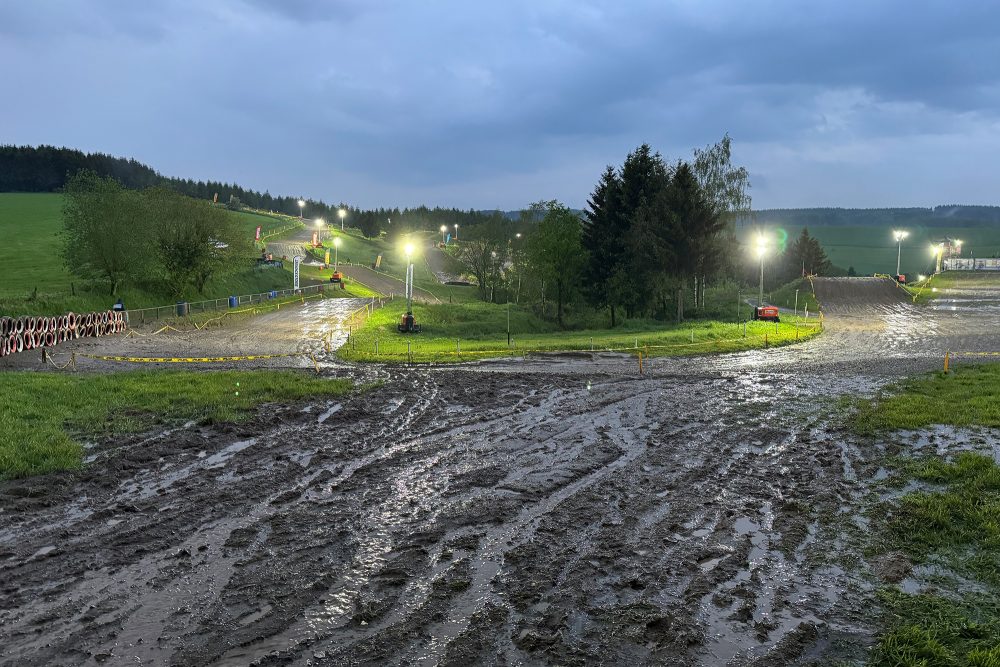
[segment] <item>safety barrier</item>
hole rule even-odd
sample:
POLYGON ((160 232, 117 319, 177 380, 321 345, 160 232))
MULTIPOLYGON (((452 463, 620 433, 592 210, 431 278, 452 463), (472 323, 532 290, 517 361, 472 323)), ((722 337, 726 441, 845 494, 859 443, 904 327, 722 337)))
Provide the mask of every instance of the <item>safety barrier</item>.
POLYGON ((117 334, 125 331, 128 327, 128 319, 124 312, 111 310, 82 314, 70 313, 60 316, 42 316, 0 317, 0 357, 38 348, 45 350, 64 342, 82 337, 93 337, 117 334))

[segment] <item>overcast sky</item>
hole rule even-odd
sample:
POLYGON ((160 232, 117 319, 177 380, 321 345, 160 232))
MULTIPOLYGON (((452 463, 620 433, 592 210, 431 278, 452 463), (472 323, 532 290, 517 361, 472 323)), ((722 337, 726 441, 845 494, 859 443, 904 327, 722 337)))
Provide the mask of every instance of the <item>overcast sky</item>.
POLYGON ((134 157, 167 175, 228 181, 275 194, 300 195, 368 207, 426 205, 514 209, 534 200, 555 198, 581 208, 606 164, 620 164, 628 151, 645 141, 673 161, 730 133, 737 161, 750 169, 754 208, 813 206, 855 207, 1000 202, 1000 2, 957 2, 646 1, 530 0, 475 1, 303 0, 0 0, 0 143, 61 145, 134 157))

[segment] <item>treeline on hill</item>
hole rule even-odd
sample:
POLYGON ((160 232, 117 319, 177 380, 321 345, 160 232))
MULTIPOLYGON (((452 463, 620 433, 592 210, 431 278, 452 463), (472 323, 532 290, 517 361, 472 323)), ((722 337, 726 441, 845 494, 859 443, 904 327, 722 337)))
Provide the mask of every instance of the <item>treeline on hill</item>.
MULTIPOLYGON (((931 208, 886 208, 864 209, 824 208, 789 209, 766 209, 755 212, 756 222, 764 224, 822 226, 925 227, 987 226, 1000 223, 1000 206, 941 205, 931 208)), ((750 220, 745 218, 744 223, 750 224, 750 220)))
POLYGON ((136 160, 43 145, 38 147, 3 145, 0 149, 0 192, 59 192, 74 174, 83 169, 102 177, 110 177, 126 188, 140 190, 152 187, 162 187, 195 199, 214 200, 218 194, 218 201, 236 210, 246 207, 297 216, 301 212, 309 218, 323 218, 332 224, 339 220, 338 211, 343 208, 347 215, 345 223, 360 230, 371 239, 386 231, 391 236, 399 236, 415 230, 438 230, 443 224, 453 231, 456 224, 461 228, 488 222, 502 216, 501 212, 419 207, 410 209, 386 208, 363 210, 343 204, 331 205, 319 200, 305 199, 305 207, 300 208, 298 196, 274 196, 227 183, 166 177, 136 160))
POLYGON ((124 285, 158 286, 174 296, 179 296, 191 287, 202 293, 208 280, 230 267, 245 266, 247 262, 233 262, 229 260, 250 258, 254 250, 235 217, 205 200, 197 200, 163 187, 150 187, 140 191, 124 188, 115 178, 80 169, 64 184, 64 258, 72 273, 83 278, 106 282, 113 296, 124 285))

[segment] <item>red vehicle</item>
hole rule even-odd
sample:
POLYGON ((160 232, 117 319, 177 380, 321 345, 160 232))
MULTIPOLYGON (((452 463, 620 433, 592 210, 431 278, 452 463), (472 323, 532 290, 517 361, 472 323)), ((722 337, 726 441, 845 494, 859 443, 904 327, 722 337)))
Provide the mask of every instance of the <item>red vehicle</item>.
POLYGON ((753 319, 767 321, 780 322, 779 311, 778 307, 772 306, 759 306, 754 309, 753 315, 753 319))
POLYGON ((345 282, 342 273, 338 271, 333 272, 330 278, 330 283, 337 284, 339 282, 341 289, 346 289, 345 282))

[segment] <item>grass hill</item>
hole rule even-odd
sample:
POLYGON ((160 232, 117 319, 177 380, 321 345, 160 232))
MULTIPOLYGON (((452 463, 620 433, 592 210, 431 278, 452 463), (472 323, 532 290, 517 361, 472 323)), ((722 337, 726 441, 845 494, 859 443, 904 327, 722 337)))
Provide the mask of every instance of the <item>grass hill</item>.
MULTIPOLYGON (((0 282, 0 315, 55 314, 71 310, 80 311, 109 308, 114 300, 103 285, 92 286, 72 275, 61 257, 62 195, 48 193, 0 193, 0 265, 4 280, 0 282)), ((255 270, 248 259, 247 267, 215 278, 206 286, 205 295, 189 294, 184 297, 191 301, 209 298, 219 298, 233 294, 247 294, 292 287, 291 270, 281 269, 255 270)), ((169 295, 131 285, 121 293, 127 307, 136 308, 164 305, 174 301, 169 295)), ((289 224, 290 218, 241 212, 229 214, 237 216, 250 236, 259 224, 264 234, 289 224)))

